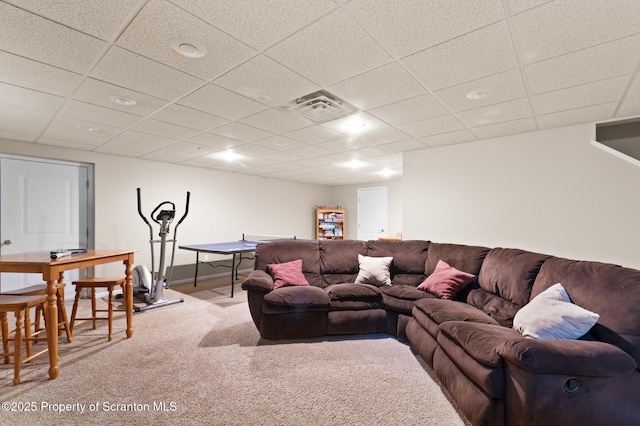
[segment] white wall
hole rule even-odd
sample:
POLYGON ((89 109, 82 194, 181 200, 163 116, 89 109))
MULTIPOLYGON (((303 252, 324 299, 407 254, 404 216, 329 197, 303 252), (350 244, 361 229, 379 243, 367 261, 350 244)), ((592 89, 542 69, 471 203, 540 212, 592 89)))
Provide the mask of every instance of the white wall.
MULTIPOLYGON (((189 215, 177 230, 178 245, 238 240, 243 234, 295 235, 300 238, 314 238, 313 207, 330 199, 330 187, 297 183, 286 181, 136 159, 0 139, 0 153, 22 155, 91 163, 95 164, 95 248, 137 249, 136 264, 150 264, 149 229, 137 213, 136 188, 141 187, 143 213, 149 218, 151 212, 160 202, 170 201, 176 204, 175 225, 184 212, 187 191, 192 192, 189 215)), ((195 253, 177 249, 175 265, 195 263, 195 253)), ((112 265, 103 269, 96 269, 96 274, 120 273, 112 265)), ((158 229, 156 224, 151 222, 154 226, 154 238, 157 238, 158 229)), ((159 255, 159 247, 156 247, 156 263, 159 255)))
POLYGON ((433 241, 521 248, 569 258, 610 262, 640 269, 640 192, 637 187, 640 182, 640 168, 595 147, 590 142, 595 136, 595 124, 585 124, 414 152, 404 156, 404 191, 403 214, 404 238, 429 239, 433 241))
POLYGON ((357 239, 357 192, 358 188, 378 187, 387 187, 388 217, 387 236, 393 236, 402 231, 402 180, 392 180, 390 181, 385 181, 362 184, 337 186, 331 188, 331 204, 340 204, 345 208, 346 222, 346 239, 357 239))

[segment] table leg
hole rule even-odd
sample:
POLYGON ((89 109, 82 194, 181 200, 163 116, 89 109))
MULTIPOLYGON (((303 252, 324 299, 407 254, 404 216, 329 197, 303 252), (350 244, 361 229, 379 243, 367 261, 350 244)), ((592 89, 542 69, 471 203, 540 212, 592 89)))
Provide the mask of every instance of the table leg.
POLYGON ((198 272, 199 260, 199 251, 196 251, 196 259, 195 270, 194 283, 194 287, 198 286, 197 285, 198 272))
POLYGON ((58 353, 58 313, 56 292, 57 290, 56 281, 48 279, 46 293, 47 293, 46 306, 46 330, 48 346, 49 358, 50 362, 49 375, 50 379, 55 379, 59 376, 58 353))
POLYGON ((132 267, 133 259, 124 262, 125 266, 125 301, 126 317, 127 327, 126 334, 128 338, 132 337, 133 333, 133 296, 132 273, 132 267))

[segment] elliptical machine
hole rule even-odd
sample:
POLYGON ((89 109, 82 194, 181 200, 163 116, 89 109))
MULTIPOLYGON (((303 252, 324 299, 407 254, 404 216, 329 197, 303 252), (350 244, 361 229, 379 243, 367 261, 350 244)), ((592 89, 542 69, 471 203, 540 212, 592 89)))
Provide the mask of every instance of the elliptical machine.
POLYGON ((144 265, 138 265, 133 269, 132 278, 135 293, 143 296, 147 305, 142 307, 135 307, 135 312, 138 312, 183 302, 182 298, 168 301, 163 298, 163 289, 170 283, 174 263, 177 229, 178 227, 188 215, 190 195, 187 191, 185 212, 175 226, 172 240, 166 238, 170 231, 170 226, 175 216, 175 204, 168 201, 160 203, 151 213, 151 219, 160 226, 159 240, 153 240, 153 227, 142 212, 140 187, 137 190, 138 212, 140 216, 149 227, 151 252, 151 271, 144 265), (165 277, 166 242, 172 242, 172 253, 168 276, 165 277), (160 252, 159 267, 156 278, 154 281, 155 269, 155 252, 154 247, 156 243, 160 243, 160 252))

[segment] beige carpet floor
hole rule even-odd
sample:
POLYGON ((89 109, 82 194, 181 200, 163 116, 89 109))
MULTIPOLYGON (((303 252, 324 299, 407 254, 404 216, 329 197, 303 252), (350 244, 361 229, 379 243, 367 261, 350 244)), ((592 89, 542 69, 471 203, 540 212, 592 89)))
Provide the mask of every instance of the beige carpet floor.
MULTIPOLYGON (((106 322, 101 322, 95 331, 88 322, 76 326, 71 345, 62 336, 59 347, 61 372, 56 380, 48 380, 46 355, 22 367, 21 385, 12 386, 12 365, 0 364, 0 423, 4 425, 58 424, 71 425, 142 424, 167 425, 180 424, 209 425, 468 425, 451 403, 430 370, 408 346, 385 334, 333 337, 292 341, 266 341, 261 339, 250 317, 244 292, 236 286, 235 298, 229 298, 228 278, 202 281, 195 290, 191 284, 175 285, 165 291, 165 299, 185 298, 183 303, 134 314, 134 337, 126 339, 124 313, 118 313, 114 323, 115 334, 111 343, 106 340, 106 322)), ((82 308, 87 310, 89 301, 82 300, 82 308)))

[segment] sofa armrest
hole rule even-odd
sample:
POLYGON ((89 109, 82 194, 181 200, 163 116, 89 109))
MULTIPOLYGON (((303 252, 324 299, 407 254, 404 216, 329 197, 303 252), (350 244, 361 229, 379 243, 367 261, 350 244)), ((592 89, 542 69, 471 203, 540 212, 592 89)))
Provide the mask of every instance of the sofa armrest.
POLYGON ((523 337, 510 339, 498 346, 497 352, 504 360, 526 371, 543 374, 562 374, 599 377, 612 376, 628 373, 637 368, 635 360, 628 354, 617 347, 607 343, 595 341, 555 339, 532 339, 523 337))
POLYGON ((274 284, 273 278, 266 271, 260 270, 253 270, 242 283, 241 287, 244 290, 252 290, 267 293, 273 290, 274 284))

